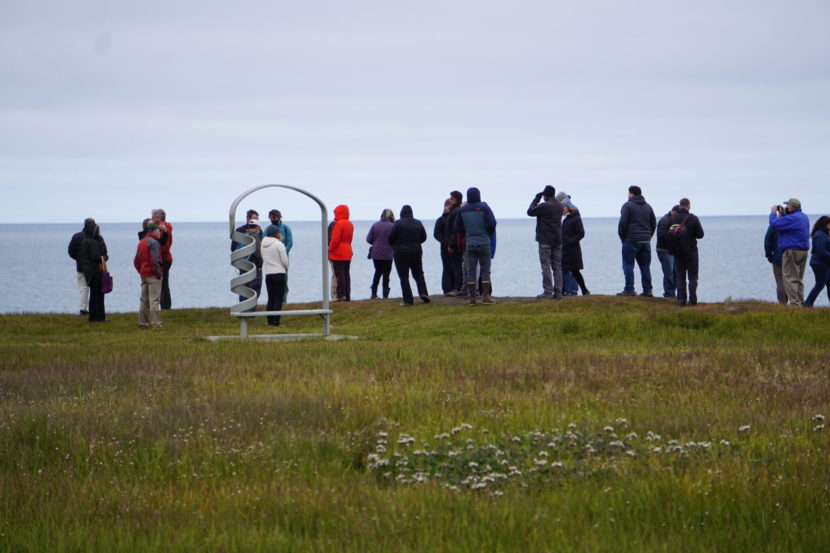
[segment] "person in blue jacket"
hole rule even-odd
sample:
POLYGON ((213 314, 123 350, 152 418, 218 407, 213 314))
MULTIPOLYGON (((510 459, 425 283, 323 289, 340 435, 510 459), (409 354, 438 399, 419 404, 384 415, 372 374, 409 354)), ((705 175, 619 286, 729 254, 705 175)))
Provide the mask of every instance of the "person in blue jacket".
POLYGON ((809 220, 802 210, 801 202, 795 198, 790 198, 783 206, 773 205, 769 216, 769 225, 779 231, 778 243, 782 254, 782 275, 787 296, 790 305, 801 306, 804 302, 804 293, 803 278, 807 263, 808 253, 810 245, 809 220))
POLYGON ((776 292, 778 303, 785 305, 787 304, 787 295, 784 288, 782 272, 782 253, 778 245, 778 238, 779 232, 771 226, 768 226, 764 239, 765 256, 771 265, 776 285, 776 292))
POLYGON ((465 258, 467 269, 466 281, 469 295, 469 302, 471 306, 476 305, 476 286, 478 270, 480 268, 481 289, 483 304, 488 305, 494 303, 491 295, 492 291, 491 280, 491 261, 493 252, 491 245, 497 222, 492 211, 486 203, 481 201, 481 193, 477 188, 472 187, 467 190, 467 204, 459 209, 454 225, 455 231, 464 236, 466 245, 465 258))
POLYGON ((826 216, 822 216, 816 222, 812 231, 812 254, 810 260, 810 264, 815 276, 815 285, 808 295, 803 305, 806 307, 812 307, 815 301, 822 290, 827 288, 828 300, 830 297, 830 217, 826 216))

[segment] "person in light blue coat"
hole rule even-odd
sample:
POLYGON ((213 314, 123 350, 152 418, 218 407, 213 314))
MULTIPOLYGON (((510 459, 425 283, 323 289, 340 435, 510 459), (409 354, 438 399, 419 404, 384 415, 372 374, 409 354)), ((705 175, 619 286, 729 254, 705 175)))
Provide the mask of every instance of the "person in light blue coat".
POLYGON ((812 254, 810 260, 810 264, 815 276, 815 285, 808 295, 804 303, 804 307, 812 307, 816 299, 823 289, 827 289, 828 298, 830 301, 830 217, 826 216, 821 216, 815 224, 812 231, 812 254))

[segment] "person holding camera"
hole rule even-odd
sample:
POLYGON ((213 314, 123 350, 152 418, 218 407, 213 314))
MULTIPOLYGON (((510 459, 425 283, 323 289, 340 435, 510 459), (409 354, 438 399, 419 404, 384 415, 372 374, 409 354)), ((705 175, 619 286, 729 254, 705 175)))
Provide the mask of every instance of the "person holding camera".
MULTIPOLYGON (((261 293, 262 279, 262 268, 263 262, 261 252, 261 244, 263 237, 263 231, 259 224, 259 213, 255 210, 251 209, 246 212, 246 219, 247 223, 237 228, 236 231, 250 236, 255 240, 256 249, 254 253, 248 256, 247 260, 255 264, 256 270, 256 277, 251 281, 245 285, 254 291, 258 300, 261 293)), ((244 245, 234 241, 231 245, 231 251, 238 249, 244 245)), ((240 301, 245 301, 245 297, 239 296, 240 301)), ((249 310, 254 311, 255 307, 249 310)))
POLYGON ((556 191, 553 186, 547 185, 542 192, 536 194, 527 211, 527 215, 536 217, 536 240, 538 244, 539 258, 541 267, 543 291, 537 298, 545 298, 559 300, 563 295, 562 248, 562 227, 563 205, 556 197, 556 191))
POLYGON ((801 306, 804 302, 804 288, 803 281, 810 245, 809 218, 802 212, 800 200, 792 197, 782 205, 772 205, 768 225, 779 232, 778 239, 778 244, 782 254, 782 274, 785 291, 790 305, 801 306))

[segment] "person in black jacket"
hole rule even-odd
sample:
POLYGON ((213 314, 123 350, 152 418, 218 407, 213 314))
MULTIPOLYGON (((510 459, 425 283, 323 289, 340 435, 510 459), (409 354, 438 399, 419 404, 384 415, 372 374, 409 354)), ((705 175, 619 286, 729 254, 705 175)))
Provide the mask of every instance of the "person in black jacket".
POLYGON ((541 267, 543 291, 537 298, 561 299, 563 294, 562 251, 562 234, 561 223, 563 212, 562 203, 556 199, 555 187, 547 185, 542 192, 536 194, 527 211, 527 216, 537 217, 535 238, 538 244, 539 258, 541 267), (543 198, 544 202, 540 203, 543 198))
MULTIPOLYGON (((81 256, 82 253, 81 248, 85 235, 83 228, 82 230, 72 236, 68 246, 68 254, 76 263, 77 282, 80 296, 79 310, 81 315, 89 315, 89 309, 90 289, 83 270, 81 256)), ((106 244, 103 239, 99 235, 99 248, 105 257, 107 254, 106 244)), ((84 220, 84 228, 89 220, 94 224, 94 219, 88 218, 84 220)))
POLYGON ((697 240, 703 238, 704 232, 698 217, 690 212, 690 199, 684 198, 679 201, 679 209, 671 218, 671 224, 667 232, 671 232, 673 225, 682 225, 686 227, 686 232, 679 250, 672 251, 675 259, 677 290, 677 303, 681 306, 687 306, 687 274, 688 276, 688 305, 693 306, 697 304, 697 294, 699 263, 697 240))
POLYGON ((411 271, 416 283, 419 296, 424 303, 430 302, 424 277, 422 265, 422 249, 421 244, 425 242, 427 237, 426 231, 420 220, 414 218, 411 206, 405 204, 400 211, 400 217, 394 224, 390 231, 388 240, 394 251, 394 262, 401 284, 403 300, 402 306, 412 306, 414 301, 409 279, 409 272, 411 271))
POLYGON ((630 186, 628 194, 628 201, 622 206, 620 219, 618 225, 618 234, 622 244, 622 262, 625 282, 623 291, 616 295, 623 296, 632 296, 636 295, 634 287, 634 268, 635 260, 640 269, 643 291, 641 296, 652 297, 652 283, 650 270, 651 256, 650 241, 656 230, 656 219, 652 208, 644 199, 640 186, 630 186))
MULTIPOLYGON (((263 261, 261 255, 261 244, 263 237, 263 232, 259 222, 259 213, 255 210, 251 209, 246 212, 246 224, 237 227, 236 231, 240 233, 250 235, 254 240, 256 250, 246 259, 255 264, 256 272, 255 279, 245 285, 255 292, 257 300, 261 294, 262 280, 262 267, 263 261)), ((244 244, 231 240, 231 251, 241 248, 244 244)), ((244 296, 239 296, 240 303, 246 299, 244 296)), ((247 311, 256 311, 255 306, 247 311)))
POLYGON ((85 220, 83 232, 84 236, 81 242, 79 255, 80 265, 90 291, 88 316, 90 322, 106 322, 104 296, 101 286, 101 262, 108 260, 106 246, 100 232, 99 226, 90 218, 85 220))
POLYGON ((448 241, 450 234, 450 230, 447 226, 454 203, 453 198, 449 198, 445 200, 442 215, 435 222, 433 233, 433 237, 439 242, 439 249, 442 265, 442 292, 447 296, 453 296, 457 293, 451 257, 448 247, 448 241))
POLYGON ((583 295, 590 295, 580 271, 583 269, 583 262, 580 241, 586 236, 579 211, 568 199, 562 203, 564 217, 561 224, 562 232, 562 270, 564 274, 569 274, 574 283, 569 287, 569 279, 565 277, 565 288, 564 293, 568 295, 576 295, 577 284, 583 295))

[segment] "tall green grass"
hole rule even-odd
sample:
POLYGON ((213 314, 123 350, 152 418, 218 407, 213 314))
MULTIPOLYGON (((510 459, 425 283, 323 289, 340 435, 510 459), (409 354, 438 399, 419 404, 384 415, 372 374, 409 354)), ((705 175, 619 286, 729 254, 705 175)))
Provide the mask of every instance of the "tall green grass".
MULTIPOLYGON (((500 303, 490 307, 434 304, 401 310, 395 302, 372 301, 337 304, 333 332, 360 337, 352 342, 206 342, 203 336, 238 333, 237 322, 220 309, 164 312, 164 331, 139 331, 134 314, 114 314, 108 324, 94 325, 70 315, 0 315, 0 551, 826 551, 830 542, 830 440, 819 415, 830 416, 829 310, 801 310, 760 303, 712 304, 681 310, 659 299, 592 297, 560 302, 500 303), (469 485, 485 473, 468 462, 498 447, 527 465, 501 484, 469 485), (444 442, 471 458, 465 463, 447 463, 420 483, 413 483, 407 468, 444 442), (533 435, 562 436, 571 429, 580 436, 572 449, 530 443, 533 435), (396 473, 371 468, 376 459, 396 459, 396 473), (712 445, 665 453, 671 443, 712 445), (561 461, 564 469, 536 469, 540 460, 561 461)), ((319 318, 286 318, 280 332, 318 332, 319 318)))

